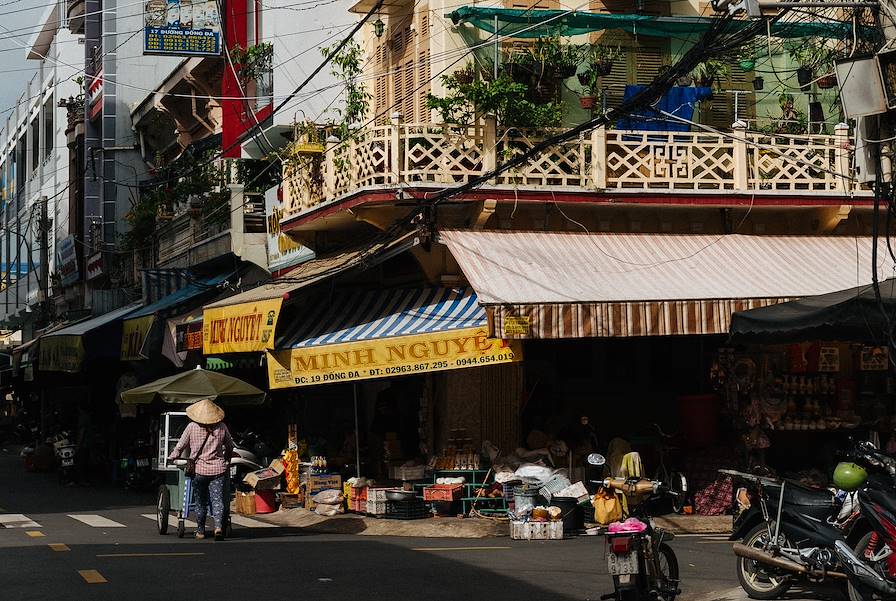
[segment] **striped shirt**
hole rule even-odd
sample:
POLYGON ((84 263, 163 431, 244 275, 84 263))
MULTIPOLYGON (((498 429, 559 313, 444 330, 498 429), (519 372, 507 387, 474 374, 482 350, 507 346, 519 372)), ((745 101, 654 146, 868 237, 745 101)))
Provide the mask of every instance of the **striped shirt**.
POLYGON ((207 428, 194 422, 190 422, 185 429, 179 441, 169 457, 169 461, 179 458, 186 448, 188 452, 182 458, 194 458, 196 475, 215 476, 223 473, 227 470, 234 446, 229 430, 223 422, 207 428))

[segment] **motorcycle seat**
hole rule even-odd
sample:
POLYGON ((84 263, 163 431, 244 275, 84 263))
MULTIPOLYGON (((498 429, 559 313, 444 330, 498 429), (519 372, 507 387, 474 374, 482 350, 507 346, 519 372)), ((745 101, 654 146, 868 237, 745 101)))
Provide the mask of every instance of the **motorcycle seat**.
MULTIPOLYGON (((784 494, 785 507, 790 507, 799 512, 820 517, 825 516, 835 504, 835 497, 831 491, 823 489, 813 489, 791 481, 787 481, 784 494)), ((767 492, 770 503, 776 506, 780 493, 780 485, 767 486, 767 492)))

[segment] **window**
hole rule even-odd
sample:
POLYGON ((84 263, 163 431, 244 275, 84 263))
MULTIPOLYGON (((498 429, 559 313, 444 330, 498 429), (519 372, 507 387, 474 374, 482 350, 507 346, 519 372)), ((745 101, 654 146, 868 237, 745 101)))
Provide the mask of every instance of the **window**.
POLYGON ((35 116, 30 126, 31 162, 29 173, 37 169, 40 163, 40 121, 39 116, 35 116))
POLYGON ((43 110, 44 138, 44 156, 49 157, 52 153, 54 148, 55 136, 54 111, 53 97, 51 96, 44 105, 43 110))
POLYGON ((17 158, 16 164, 17 170, 17 189, 20 191, 24 190, 27 177, 27 167, 28 163, 27 148, 27 136, 24 132, 19 138, 16 146, 17 158))

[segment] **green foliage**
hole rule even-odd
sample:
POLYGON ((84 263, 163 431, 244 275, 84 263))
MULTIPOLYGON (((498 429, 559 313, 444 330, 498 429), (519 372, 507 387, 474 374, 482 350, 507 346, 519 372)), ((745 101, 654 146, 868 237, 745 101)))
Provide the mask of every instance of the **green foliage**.
POLYGON ((611 63, 619 59, 622 55, 621 46, 613 47, 600 44, 591 44, 587 51, 587 60, 590 65, 597 65, 611 63))
MULTIPOLYGON (((128 232, 123 236, 122 243, 125 248, 131 250, 145 247, 155 232, 158 218, 164 215, 171 215, 176 208, 198 202, 204 216, 219 207, 224 202, 229 202, 230 190, 225 186, 224 175, 212 159, 216 154, 215 148, 197 155, 186 153, 174 161, 158 168, 155 172, 156 179, 140 189, 138 198, 124 217, 130 227, 128 232)), ((215 219, 225 221, 229 219, 229 212, 225 210, 216 210, 215 219)))
POLYGON ((699 64, 691 73, 695 81, 698 85, 718 87, 721 85, 721 80, 725 80, 729 78, 731 74, 731 68, 728 63, 720 59, 710 58, 699 64))
POLYGON ((237 66, 240 78, 244 81, 251 81, 259 78, 270 70, 272 66, 274 49, 272 43, 268 42, 258 44, 244 48, 238 45, 233 47, 229 52, 231 61, 237 66))
MULTIPOLYGON (((334 109, 339 117, 335 134, 344 141, 352 134, 352 125, 360 124, 367 117, 371 96, 362 82, 364 52, 360 45, 353 38, 334 55, 331 61, 331 73, 344 84, 344 107, 340 109, 334 109)), ((324 47, 319 50, 325 58, 332 52, 334 47, 324 47)))
POLYGON ((827 71, 832 70, 833 61, 837 53, 835 49, 827 45, 822 41, 815 38, 802 40, 798 43, 793 44, 788 47, 788 54, 791 59, 800 66, 814 71, 823 69, 827 71))
POLYGON ((447 96, 441 97, 430 94, 427 99, 427 108, 438 111, 443 121, 453 124, 468 125, 487 114, 495 114, 498 124, 507 127, 532 128, 538 129, 560 126, 563 114, 562 105, 558 102, 534 103, 529 98, 529 85, 515 82, 504 73, 496 79, 476 79, 470 82, 463 77, 459 78, 452 74, 442 77, 443 84, 448 91, 447 96))
POLYGON ((281 183, 282 179, 282 170, 279 158, 275 156, 271 156, 264 159, 245 159, 236 161, 236 177, 237 183, 243 184, 246 192, 263 192, 281 183))

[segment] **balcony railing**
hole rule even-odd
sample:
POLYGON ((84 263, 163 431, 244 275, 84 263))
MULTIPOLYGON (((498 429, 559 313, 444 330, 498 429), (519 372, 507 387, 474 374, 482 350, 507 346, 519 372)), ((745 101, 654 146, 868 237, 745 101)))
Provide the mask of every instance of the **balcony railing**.
MULTIPOLYGON (((504 172, 488 185, 541 190, 595 192, 609 191, 777 193, 847 195, 861 191, 851 178, 851 148, 847 125, 836 125, 834 134, 779 135, 750 132, 737 126, 729 133, 629 131, 600 129, 556 146, 520 167, 504 172)), ((367 128, 346 142, 331 142, 321 159, 322 186, 301 186, 302 176, 283 175, 294 180, 284 188, 286 216, 294 216, 319 205, 365 189, 403 185, 449 186, 470 181, 557 132, 531 132, 496 128, 492 119, 467 127, 442 124, 405 124, 396 119, 389 125, 367 128)))

